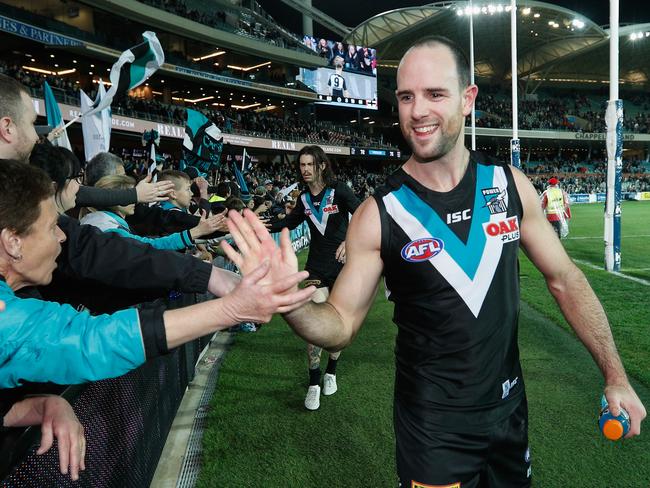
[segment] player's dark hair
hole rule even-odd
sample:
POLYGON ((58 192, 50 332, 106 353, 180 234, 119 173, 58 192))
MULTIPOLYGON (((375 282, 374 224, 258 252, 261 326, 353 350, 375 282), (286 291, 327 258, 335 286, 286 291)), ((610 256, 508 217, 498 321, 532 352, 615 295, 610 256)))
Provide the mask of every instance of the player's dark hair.
POLYGON ((299 152, 296 161, 298 180, 302 180, 302 176, 300 170, 300 157, 303 155, 309 155, 313 157, 314 164, 319 168, 321 177, 325 186, 331 186, 336 180, 332 167, 332 165, 327 156, 321 147, 314 145, 304 146, 299 152), (326 165, 321 169, 321 164, 326 165))
POLYGON ((402 59, 412 50, 423 47, 429 47, 444 46, 449 49, 456 63, 457 73, 460 85, 463 89, 469 85, 470 81, 470 67, 468 57, 458 44, 448 38, 442 36, 434 35, 432 36, 428 36, 418 40, 408 48, 402 59))

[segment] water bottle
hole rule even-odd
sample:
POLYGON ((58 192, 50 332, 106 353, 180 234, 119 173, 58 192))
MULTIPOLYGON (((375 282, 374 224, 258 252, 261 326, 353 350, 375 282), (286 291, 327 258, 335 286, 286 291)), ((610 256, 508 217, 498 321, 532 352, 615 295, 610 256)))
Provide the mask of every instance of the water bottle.
POLYGON ((618 440, 623 437, 628 433, 630 425, 630 420, 628 412, 621 407, 619 416, 615 416, 610 412, 608 403, 604 394, 601 399, 601 411, 599 419, 599 428, 605 437, 610 440, 618 440))

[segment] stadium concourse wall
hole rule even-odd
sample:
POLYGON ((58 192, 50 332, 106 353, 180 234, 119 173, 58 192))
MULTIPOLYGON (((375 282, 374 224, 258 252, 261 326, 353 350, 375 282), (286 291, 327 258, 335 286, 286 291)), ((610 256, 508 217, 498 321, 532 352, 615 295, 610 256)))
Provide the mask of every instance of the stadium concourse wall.
MULTIPOLYGON (((69 475, 60 474, 56 445, 43 455, 35 455, 40 441, 39 427, 4 429, 0 435, 0 488, 41 488, 46 487, 83 488, 142 488, 150 485, 174 418, 188 386, 194 377, 197 364, 205 348, 210 344, 211 334, 181 346, 164 356, 150 360, 140 367, 121 377, 86 384, 66 387, 52 384, 29 384, 22 388, 25 395, 44 394, 57 394, 68 400, 85 429, 86 445, 86 471, 80 472, 79 481, 73 482, 69 475)), ((293 247, 298 251, 310 245, 309 227, 304 222, 290 233, 293 247)), ((178 294, 172 292, 167 300, 169 309, 190 305, 205 299, 204 295, 178 294)), ((273 234, 274 239, 279 243, 279 234, 273 234)))
MULTIPOLYGON (((574 194, 569 194, 570 204, 593 203, 606 203, 606 193, 593 193, 589 194, 585 193, 572 193, 574 194)), ((650 201, 650 192, 622 192, 622 200, 643 201, 650 201)))
MULTIPOLYGON (((112 115, 112 129, 140 134, 146 131, 155 130, 162 136, 182 140, 185 133, 185 127, 161 122, 144 120, 117 115, 112 115)), ((223 132, 224 142, 235 146, 297 152, 309 143, 263 138, 223 132)), ((67 121, 75 118, 80 115, 80 107, 64 104, 59 104, 62 118, 67 121)), ((348 156, 351 154, 351 147, 347 146, 319 145, 328 154, 348 156)), ((35 111, 40 116, 45 116, 45 105, 43 99, 33 99, 35 111)), ((77 124, 82 123, 78 120, 77 124)))

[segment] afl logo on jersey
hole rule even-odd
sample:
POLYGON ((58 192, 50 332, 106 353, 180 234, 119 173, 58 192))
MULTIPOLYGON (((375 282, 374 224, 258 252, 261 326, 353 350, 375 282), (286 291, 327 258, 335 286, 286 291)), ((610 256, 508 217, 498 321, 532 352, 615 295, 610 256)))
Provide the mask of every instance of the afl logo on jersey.
POLYGON ((409 262, 420 262, 429 260, 439 254, 444 249, 444 243, 441 239, 435 238, 421 238, 410 242, 403 247, 401 251, 401 255, 403 259, 409 262))

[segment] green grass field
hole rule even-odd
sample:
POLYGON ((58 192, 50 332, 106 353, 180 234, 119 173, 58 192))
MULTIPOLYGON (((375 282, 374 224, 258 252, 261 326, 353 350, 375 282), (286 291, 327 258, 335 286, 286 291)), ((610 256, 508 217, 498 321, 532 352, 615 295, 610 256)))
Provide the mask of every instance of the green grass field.
MULTIPOLYGON (((380 292, 355 342, 342 354, 338 369, 339 391, 331 397, 321 397, 321 410, 307 413, 302 404, 307 384, 305 344, 292 334, 281 319, 276 319, 255 334, 237 334, 223 363, 204 438, 203 466, 198 486, 227 488, 244 487, 396 487, 392 423, 393 354, 395 327, 391 322, 392 308, 380 292)), ((607 442, 598 432, 596 424, 603 379, 586 351, 568 328, 550 296, 539 273, 522 254, 521 265, 522 306, 520 322, 520 346, 530 408, 530 437, 534 487, 601 487, 650 488, 650 435, 619 443, 607 442)), ((616 341, 632 381, 645 405, 650 405, 650 324, 646 305, 650 287, 579 264, 604 304, 611 321, 616 341)), ((622 271, 628 275, 650 280, 650 204, 629 202, 623 206, 623 228, 622 271)), ((572 258, 598 266, 603 262, 602 205, 575 206, 570 238, 564 243, 572 258)))

